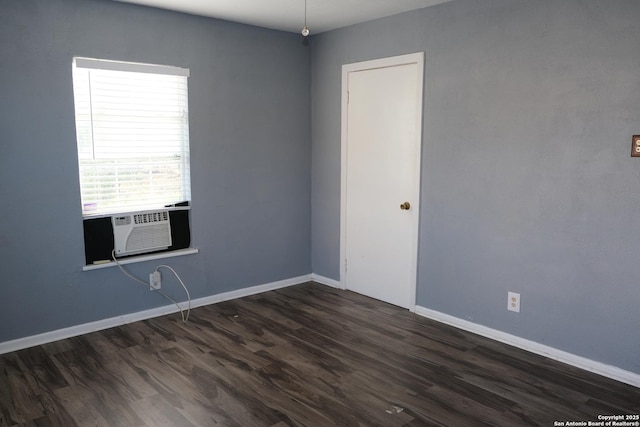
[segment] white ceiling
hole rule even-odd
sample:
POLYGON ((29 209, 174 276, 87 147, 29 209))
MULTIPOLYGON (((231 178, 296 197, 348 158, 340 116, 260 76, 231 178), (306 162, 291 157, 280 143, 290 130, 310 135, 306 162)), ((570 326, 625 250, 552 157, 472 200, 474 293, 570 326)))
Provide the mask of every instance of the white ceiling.
MULTIPOLYGON (((299 32, 304 24, 305 0, 115 0, 118 1, 132 3, 200 15, 268 28, 292 32, 299 32)), ((307 0, 307 23, 312 35, 350 25, 446 2, 452 0, 307 0)))

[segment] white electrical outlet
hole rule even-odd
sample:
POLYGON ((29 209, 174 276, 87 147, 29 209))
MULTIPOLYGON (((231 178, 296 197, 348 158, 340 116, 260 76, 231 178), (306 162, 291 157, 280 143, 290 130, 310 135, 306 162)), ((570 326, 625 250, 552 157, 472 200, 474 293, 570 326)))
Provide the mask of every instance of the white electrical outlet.
POLYGON ((507 307, 509 311, 518 312, 520 312, 520 294, 518 293, 512 292, 508 292, 508 305, 507 307))
POLYGON ((161 289, 161 275, 159 271, 153 271, 155 272, 149 274, 149 278, 150 290, 157 290, 161 289))

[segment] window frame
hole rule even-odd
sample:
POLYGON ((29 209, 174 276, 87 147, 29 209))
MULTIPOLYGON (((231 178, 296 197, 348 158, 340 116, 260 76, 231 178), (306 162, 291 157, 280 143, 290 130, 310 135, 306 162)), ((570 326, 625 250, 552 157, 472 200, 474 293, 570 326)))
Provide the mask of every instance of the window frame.
MULTIPOLYGON (((83 218, 85 219, 144 210, 163 209, 177 204, 186 202, 189 207, 191 203, 190 153, 188 82, 191 71, 187 68, 145 63, 119 61, 81 57, 77 56, 73 58, 72 66, 74 98, 74 117, 76 124, 76 134, 79 182, 81 193, 81 209, 83 218), (91 70, 139 73, 179 77, 184 79, 184 92, 179 104, 183 107, 184 121, 179 127, 182 134, 180 142, 182 156, 176 164, 180 171, 179 178, 172 182, 179 183, 180 197, 185 200, 163 200, 159 198, 149 203, 144 202, 140 205, 101 206, 91 210, 91 199, 85 200, 86 193, 83 189, 83 178, 82 173, 83 163, 79 119, 78 100, 81 95, 76 94, 76 69, 88 70, 91 74, 91 70)), ((94 117, 92 109, 92 92, 89 92, 88 101, 91 106, 89 123, 91 135, 90 140, 95 162, 96 141, 94 137, 94 117)), ((158 159, 162 159, 161 156, 150 156, 147 160, 140 163, 142 168, 146 167, 152 169, 151 165, 158 159)), ((119 156, 112 157, 114 164, 135 158, 131 156, 119 156)), ((112 190, 115 196, 120 195, 120 189, 112 190)), ((89 79, 89 91, 93 90, 89 79)), ((99 170, 97 164, 94 171, 99 170)), ((114 166, 113 173, 118 168, 114 166)), ((154 131, 149 131, 150 136, 154 131)), ((157 120, 158 116, 152 118, 157 120)), ((117 120, 112 123, 117 124, 117 120)), ((147 193, 153 195, 153 192, 147 193)), ((120 143, 124 143, 123 139, 120 143)))

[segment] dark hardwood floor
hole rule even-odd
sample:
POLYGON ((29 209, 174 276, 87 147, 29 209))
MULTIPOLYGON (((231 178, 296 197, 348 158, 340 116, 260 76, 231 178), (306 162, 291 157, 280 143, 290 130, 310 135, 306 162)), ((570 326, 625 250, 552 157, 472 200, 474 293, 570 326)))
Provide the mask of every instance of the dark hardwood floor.
POLYGON ((0 426, 279 426, 512 426, 527 425, 554 426, 554 421, 597 421, 598 415, 640 414, 640 389, 618 382, 425 319, 407 311, 352 293, 310 283, 192 310, 190 321, 184 325, 176 314, 77 337, 0 356, 0 426))

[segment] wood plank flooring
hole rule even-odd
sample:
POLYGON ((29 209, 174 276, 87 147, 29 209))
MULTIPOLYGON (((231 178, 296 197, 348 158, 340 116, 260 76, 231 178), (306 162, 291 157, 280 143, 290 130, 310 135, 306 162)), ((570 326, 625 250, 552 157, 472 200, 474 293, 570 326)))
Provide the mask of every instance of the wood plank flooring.
POLYGON ((177 314, 126 325, 0 356, 0 426, 439 426, 553 426, 555 421, 597 421, 597 415, 640 414, 640 389, 617 382, 417 316, 405 310, 359 295, 309 283, 193 310, 189 323, 183 324, 177 314))

